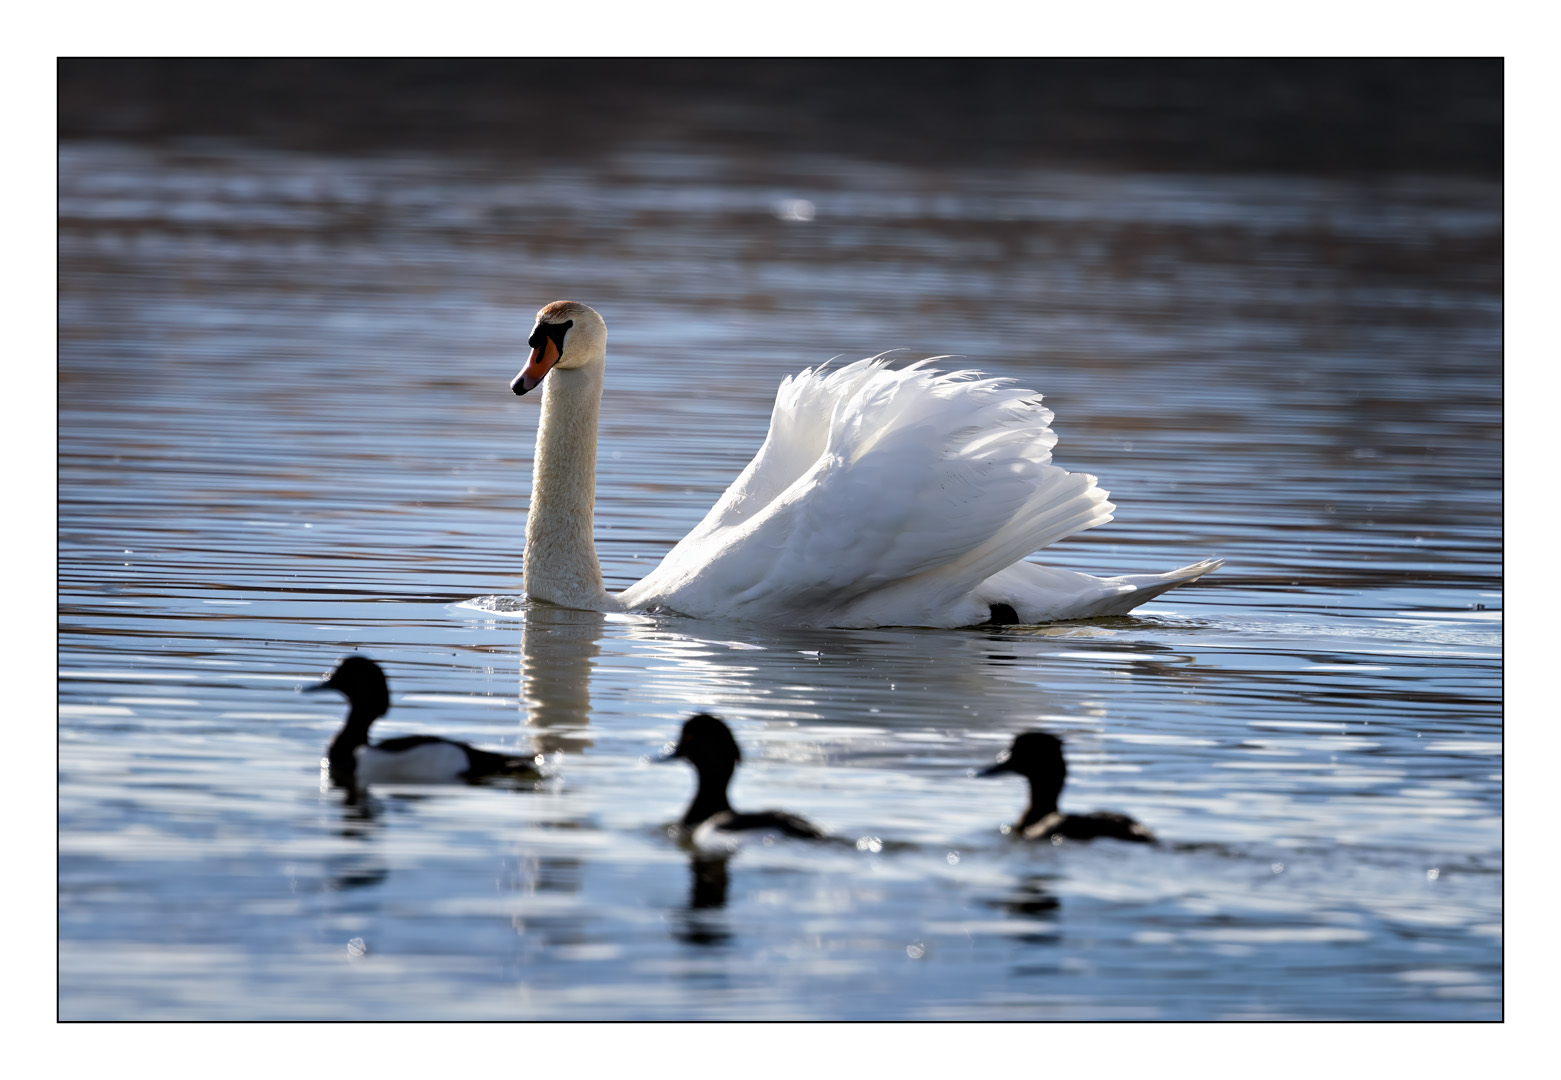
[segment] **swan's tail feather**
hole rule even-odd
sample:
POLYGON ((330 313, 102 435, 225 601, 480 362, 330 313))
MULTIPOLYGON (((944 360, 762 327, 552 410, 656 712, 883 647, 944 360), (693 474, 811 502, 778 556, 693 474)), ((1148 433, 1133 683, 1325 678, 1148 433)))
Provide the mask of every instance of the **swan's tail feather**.
POLYGON ((1116 585, 1128 586, 1127 590, 1110 599, 1096 615, 1119 615, 1173 588, 1192 582, 1217 569, 1223 565, 1224 559, 1210 558, 1180 569, 1161 574, 1125 575, 1103 580, 1116 585))
POLYGON ((981 583, 976 595, 983 605, 1006 604, 1013 608, 1021 623, 1036 624, 1060 620, 1121 615, 1173 588, 1195 581, 1223 565, 1223 559, 1212 558, 1167 573, 1132 575, 1103 578, 1028 562, 1015 563, 981 583))

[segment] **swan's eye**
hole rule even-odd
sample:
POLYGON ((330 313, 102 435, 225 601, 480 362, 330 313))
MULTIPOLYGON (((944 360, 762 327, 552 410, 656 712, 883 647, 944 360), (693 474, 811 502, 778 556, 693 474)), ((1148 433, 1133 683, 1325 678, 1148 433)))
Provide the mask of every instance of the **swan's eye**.
POLYGON ((573 325, 572 320, 562 323, 538 323, 535 327, 527 342, 528 346, 533 349, 540 349, 545 340, 551 339, 559 353, 562 353, 565 334, 573 325))

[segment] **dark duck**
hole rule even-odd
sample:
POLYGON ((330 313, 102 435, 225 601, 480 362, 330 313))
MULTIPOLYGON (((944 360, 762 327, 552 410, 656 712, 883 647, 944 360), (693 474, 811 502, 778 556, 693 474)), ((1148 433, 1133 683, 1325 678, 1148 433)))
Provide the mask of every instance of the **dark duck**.
POLYGON ((362 655, 352 655, 342 660, 326 681, 304 689, 309 692, 336 689, 348 699, 349 710, 345 723, 328 748, 327 759, 331 781, 341 787, 360 787, 375 783, 470 783, 489 778, 537 779, 541 775, 530 760, 479 749, 460 742, 429 735, 402 736, 370 744, 369 727, 390 708, 388 684, 380 665, 362 655))
POLYGON ((1088 814, 1064 814, 1058 810, 1058 799, 1065 783, 1066 767, 1060 740, 1045 732, 1028 732, 1017 735, 1010 749, 1000 756, 997 763, 977 774, 984 777, 1011 771, 1025 777, 1030 785, 1030 803, 1020 821, 1005 830, 1026 840, 1088 840, 1105 837, 1135 842, 1155 843, 1155 838, 1151 832, 1128 816, 1116 812, 1100 811, 1088 814))
POLYGON ((696 845, 708 839, 731 841, 743 834, 773 833, 801 839, 825 839, 827 834, 801 817, 784 811, 773 810, 745 813, 734 810, 727 799, 727 788, 742 754, 727 724, 715 716, 699 713, 684 723, 677 746, 660 760, 682 760, 690 763, 697 773, 697 790, 679 825, 696 845))

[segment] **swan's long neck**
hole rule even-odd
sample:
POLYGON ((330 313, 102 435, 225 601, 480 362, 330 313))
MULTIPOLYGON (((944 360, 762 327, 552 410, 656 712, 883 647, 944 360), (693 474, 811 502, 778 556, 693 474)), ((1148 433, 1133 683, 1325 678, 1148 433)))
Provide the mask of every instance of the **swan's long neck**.
POLYGON ((546 378, 537 436, 524 559, 525 590, 530 597, 577 609, 606 610, 617 608, 604 588, 593 536, 598 417, 605 365, 600 361, 572 369, 554 369, 546 378))

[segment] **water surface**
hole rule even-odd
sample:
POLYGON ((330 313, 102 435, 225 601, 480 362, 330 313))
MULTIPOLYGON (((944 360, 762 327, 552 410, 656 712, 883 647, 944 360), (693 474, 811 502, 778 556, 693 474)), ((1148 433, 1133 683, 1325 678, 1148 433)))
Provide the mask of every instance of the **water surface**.
POLYGON ((1363 180, 882 165, 843 157, 776 159, 650 142, 585 162, 284 153, 236 145, 66 142, 60 150, 60 1016, 67 1018, 336 1018, 1497 1019, 1502 1015, 1501 193, 1488 181, 1409 176, 1363 180), (597 542, 611 589, 636 581, 698 519, 759 447, 780 378, 834 356, 945 354, 1040 390, 1057 415, 1058 463, 1100 476, 1118 519, 1046 552, 1047 562, 1102 575, 1164 570, 1220 554, 1227 567, 1124 618, 997 631, 793 631, 527 606, 519 573, 537 403, 507 393, 537 306, 562 297, 596 306, 612 331, 601 439, 597 542), (388 788, 354 802, 322 782, 317 764, 343 710, 298 690, 352 650, 385 664, 395 702, 378 735, 426 731, 546 758, 554 777, 536 789, 388 788), (694 860, 664 834, 693 789, 683 767, 647 764, 695 708, 728 718, 746 754, 731 795, 738 807, 784 806, 827 826, 841 843, 749 845, 722 862, 694 860), (973 779, 1019 729, 1062 735, 1071 760, 1064 809, 1117 808, 1147 823, 1165 843, 1016 846, 997 830, 1024 805, 1017 778, 973 779))

